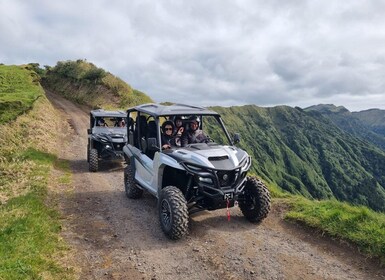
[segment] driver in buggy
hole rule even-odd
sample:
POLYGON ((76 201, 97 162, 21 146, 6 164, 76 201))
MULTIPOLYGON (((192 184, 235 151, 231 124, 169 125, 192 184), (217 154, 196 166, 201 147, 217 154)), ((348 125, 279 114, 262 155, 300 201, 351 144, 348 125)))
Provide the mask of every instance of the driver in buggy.
POLYGON ((208 138, 199 127, 199 123, 200 121, 199 117, 195 116, 191 116, 188 120, 189 124, 188 130, 184 132, 184 133, 181 138, 181 146, 184 147, 189 144, 196 143, 205 143, 209 140, 208 138))
POLYGON ((105 118, 100 118, 97 122, 97 126, 103 127, 107 127, 108 126, 104 119, 105 118))

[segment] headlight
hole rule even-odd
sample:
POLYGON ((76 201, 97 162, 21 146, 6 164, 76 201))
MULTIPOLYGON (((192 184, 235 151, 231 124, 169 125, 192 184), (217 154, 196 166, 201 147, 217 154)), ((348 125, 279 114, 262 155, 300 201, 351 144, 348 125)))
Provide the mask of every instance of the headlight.
POLYGON ((213 182, 211 178, 202 177, 198 177, 198 180, 203 183, 210 184, 214 183, 213 182))
POLYGON ((111 146, 110 145, 106 145, 105 148, 107 149, 111 149, 111 146))
POLYGON ((250 156, 247 156, 241 163, 240 165, 242 166, 241 169, 242 172, 247 171, 250 167, 251 163, 251 159, 250 156))

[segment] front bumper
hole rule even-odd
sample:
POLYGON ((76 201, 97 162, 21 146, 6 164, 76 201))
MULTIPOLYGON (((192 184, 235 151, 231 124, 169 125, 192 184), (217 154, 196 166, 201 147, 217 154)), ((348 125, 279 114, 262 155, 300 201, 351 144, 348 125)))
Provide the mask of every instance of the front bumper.
POLYGON ((247 178, 246 179, 247 172, 250 167, 250 160, 249 160, 233 170, 220 170, 203 168, 203 167, 184 163, 183 165, 187 172, 191 173, 194 179, 192 184, 187 192, 186 197, 189 202, 193 202, 195 206, 209 210, 214 210, 234 206, 234 202, 238 200, 243 193, 247 178))

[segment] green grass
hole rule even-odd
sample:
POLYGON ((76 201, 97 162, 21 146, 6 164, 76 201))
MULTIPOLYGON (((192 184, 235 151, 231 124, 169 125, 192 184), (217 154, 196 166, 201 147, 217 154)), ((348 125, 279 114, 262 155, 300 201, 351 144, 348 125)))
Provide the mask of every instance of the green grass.
POLYGON ((30 109, 37 98, 39 98, 42 94, 41 89, 37 81, 37 74, 19 66, 12 66, 0 65, 0 124, 13 120, 18 116, 24 113, 30 109))
POLYGON ((0 141, 0 279, 73 279, 73 271, 61 264, 61 257, 67 254, 66 244, 60 238, 61 226, 60 219, 55 203, 55 192, 48 191, 48 185, 65 184, 70 183, 71 179, 68 162, 58 159, 56 155, 57 147, 56 140, 59 132, 53 130, 49 124, 60 124, 61 120, 43 94, 41 87, 34 84, 33 76, 23 67, 11 66, 0 66, 0 101, 17 100, 22 105, 14 112, 1 106, 0 141), (54 174, 65 174, 58 178, 52 176, 51 172, 54 168, 61 171, 54 174), (37 96, 42 96, 35 102, 37 96))
POLYGON ((270 183, 268 187, 275 203, 288 205, 290 210, 286 213, 285 218, 319 230, 332 236, 349 242, 356 245, 362 252, 372 257, 378 257, 381 261, 385 266, 385 213, 376 212, 364 206, 353 206, 348 203, 335 200, 322 200, 320 201, 308 199, 300 195, 294 195, 284 191, 276 185, 270 183))
POLYGON ((57 157, 57 156, 46 152, 40 151, 34 148, 30 147, 26 149, 28 150, 23 151, 21 155, 21 159, 22 158, 25 160, 30 160, 45 164, 52 164, 56 161, 57 157))
POLYGON ((59 61, 55 67, 53 67, 44 75, 43 82, 44 87, 67 98, 76 103, 86 105, 92 108, 117 109, 126 109, 132 106, 145 103, 153 102, 149 96, 142 92, 133 88, 121 79, 85 60, 77 60, 75 61, 59 61))
POLYGON ((43 272, 62 278, 65 270, 61 267, 51 258, 51 254, 56 252, 60 247, 60 243, 58 238, 60 230, 60 225, 58 221, 58 212, 48 208, 43 202, 45 198, 45 192, 38 188, 26 195, 11 199, 8 203, 0 208, 0 230, 0 279, 37 279, 41 278, 43 272))
MULTIPOLYGON (((364 206, 353 206, 348 203, 335 200, 336 199, 319 201, 306 198, 300 195, 294 195, 284 190, 274 183, 266 183, 275 204, 288 205, 289 211, 286 213, 285 218, 319 230, 339 239, 344 240, 356 245, 361 251, 369 256, 378 257, 381 261, 385 266, 385 213, 376 212, 364 206)), ((251 177, 256 175, 250 173, 251 177)))
POLYGON ((368 255, 380 258, 383 264, 385 264, 385 214, 376 212, 363 206, 353 206, 346 203, 333 200, 327 200, 319 201, 309 200, 299 196, 293 197, 286 202, 291 206, 291 210, 287 213, 286 218, 292 220, 301 222, 311 227, 319 229, 331 235, 351 242, 357 245, 360 250, 368 255))
POLYGON ((61 228, 58 212, 55 210, 54 205, 47 205, 45 201, 52 201, 47 192, 47 185, 51 166, 54 165, 58 168, 62 168, 66 171, 66 165, 56 159, 54 155, 36 150, 28 149, 24 152, 20 153, 20 157, 23 158, 26 164, 30 161, 39 163, 32 166, 32 172, 35 176, 29 177, 29 181, 30 189, 26 194, 12 197, 4 204, 0 206, 0 279, 43 279, 42 275, 55 279, 70 279, 70 272, 59 265, 57 259, 52 257, 61 253, 65 250, 65 245, 60 239, 59 235, 61 228))

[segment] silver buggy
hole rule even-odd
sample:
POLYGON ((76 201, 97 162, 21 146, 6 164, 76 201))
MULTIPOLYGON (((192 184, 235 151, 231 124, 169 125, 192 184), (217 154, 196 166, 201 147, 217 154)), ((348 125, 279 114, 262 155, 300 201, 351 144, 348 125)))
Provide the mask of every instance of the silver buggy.
POLYGON ((141 197, 144 190, 147 191, 158 199, 158 208, 160 224, 163 231, 170 239, 179 239, 188 233, 189 215, 198 211, 231 208, 238 204, 246 219, 254 223, 258 223, 268 216, 270 209, 270 194, 263 182, 255 177, 248 177, 247 173, 251 165, 251 158, 245 151, 235 146, 239 141, 239 135, 235 134, 233 138, 230 137, 219 114, 206 108, 178 104, 169 106, 157 104, 146 104, 127 109, 127 128, 128 142, 123 149, 126 165, 124 172, 124 184, 127 197, 131 199, 137 199, 141 197), (177 146, 181 141, 174 141, 175 145, 168 149, 162 149, 162 132, 161 127, 163 123, 177 118, 181 119, 184 130, 182 138, 189 132, 191 115, 199 118, 199 129, 205 132, 206 138, 198 143, 189 143, 183 146, 177 146))

